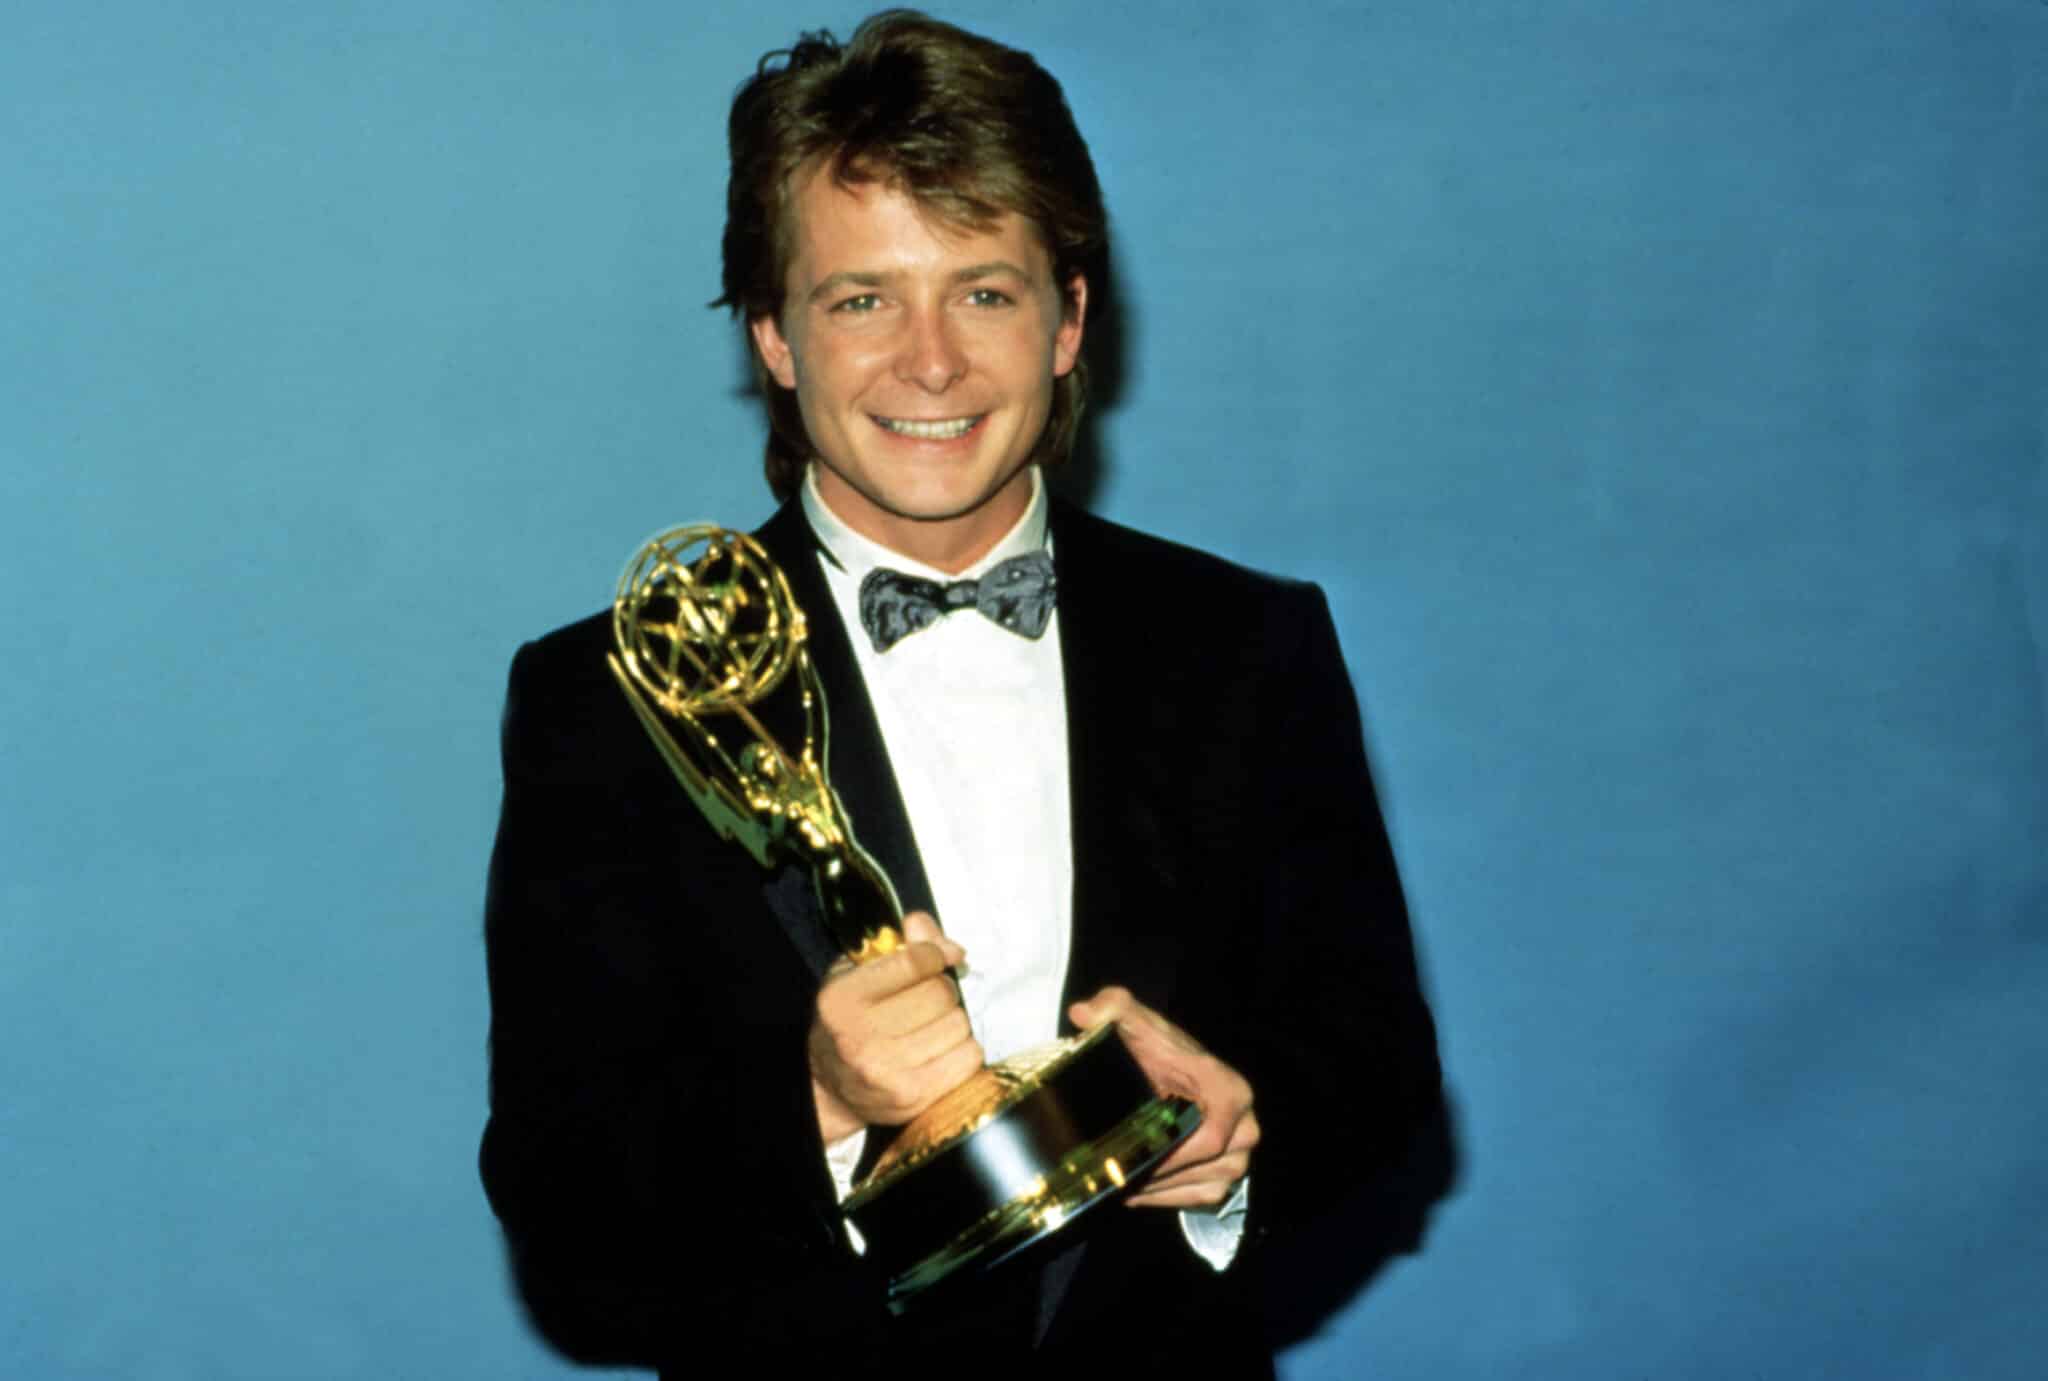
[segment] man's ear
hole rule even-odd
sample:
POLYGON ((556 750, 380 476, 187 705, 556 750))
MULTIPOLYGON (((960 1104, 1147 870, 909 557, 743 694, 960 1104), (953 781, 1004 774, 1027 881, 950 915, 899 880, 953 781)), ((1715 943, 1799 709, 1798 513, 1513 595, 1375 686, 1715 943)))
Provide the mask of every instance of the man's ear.
POLYGON ((1054 378, 1061 378, 1071 372, 1078 359, 1084 332, 1088 293, 1087 280, 1078 272, 1069 281, 1062 296, 1062 318, 1055 335, 1054 378))
POLYGON ((773 315, 763 315, 750 319, 749 328, 753 342, 765 368, 781 387, 793 390, 796 386, 796 376, 792 351, 782 334, 773 315))

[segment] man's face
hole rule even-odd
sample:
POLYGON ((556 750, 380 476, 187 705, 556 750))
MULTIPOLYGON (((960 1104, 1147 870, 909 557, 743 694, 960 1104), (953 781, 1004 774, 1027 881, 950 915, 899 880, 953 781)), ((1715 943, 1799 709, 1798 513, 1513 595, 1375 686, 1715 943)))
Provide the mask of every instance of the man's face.
POLYGON ((988 232, 962 232, 927 220, 914 202, 881 181, 843 187, 825 173, 801 172, 792 205, 796 232, 781 315, 750 323, 763 363, 780 386, 793 388, 819 464, 819 492, 833 512, 859 533, 938 569, 961 570, 987 551, 1014 523, 1030 500, 1028 463, 1049 416, 1054 381, 1073 369, 1081 342, 1087 285, 1078 275, 1063 294, 1047 252, 1029 221, 1008 213, 988 232))

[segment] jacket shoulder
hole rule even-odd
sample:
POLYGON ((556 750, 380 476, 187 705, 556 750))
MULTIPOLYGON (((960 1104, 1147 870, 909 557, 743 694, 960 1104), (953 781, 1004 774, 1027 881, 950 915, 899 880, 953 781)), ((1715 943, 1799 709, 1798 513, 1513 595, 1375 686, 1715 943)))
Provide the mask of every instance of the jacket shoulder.
POLYGON ((1053 500, 1052 529, 1056 543, 1079 543, 1085 551, 1098 556, 1156 564, 1182 576, 1245 586, 1296 590, 1309 588, 1309 583, 1243 565, 1219 555, 1141 530, 1089 512, 1063 500, 1053 500))
POLYGON ((1237 626, 1248 618, 1267 625, 1277 616, 1310 617, 1326 607, 1321 591, 1314 583, 1255 569, 1209 552, 1135 529, 1058 502, 1054 509, 1055 560, 1072 569, 1078 581, 1135 587, 1134 598, 1194 612, 1210 622, 1237 626))
POLYGON ((592 661, 602 665, 604 655, 612 646, 612 614, 607 608, 534 638, 520 648, 514 662, 515 672, 523 670, 533 673, 581 668, 587 670, 592 661))
POLYGON ((653 758, 643 742, 644 735, 606 661, 613 645, 611 613, 608 609, 557 629, 522 645, 512 660, 501 728, 508 772, 517 769, 573 779, 617 770, 615 764, 653 758))

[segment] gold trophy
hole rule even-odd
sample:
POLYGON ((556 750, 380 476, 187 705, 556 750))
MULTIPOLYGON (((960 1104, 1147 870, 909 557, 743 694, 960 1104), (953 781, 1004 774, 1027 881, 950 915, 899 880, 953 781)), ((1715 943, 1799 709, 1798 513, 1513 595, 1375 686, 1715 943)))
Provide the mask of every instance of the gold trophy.
MULTIPOLYGON (((615 596, 612 671, 660 754, 711 825, 768 867, 793 861, 808 870, 832 941, 857 965, 900 948, 902 909, 894 884, 854 838, 844 807, 824 775, 827 701, 807 650, 806 622, 783 573, 755 540, 743 533, 702 525, 672 529, 650 540, 627 566, 615 596), (797 727, 793 754, 762 722, 763 716, 797 727)), ((886 1276, 893 1310, 961 1269, 993 1267, 1117 1195, 1193 1132, 1201 1114, 1187 1099, 1157 1096, 1124 1045, 1104 1026, 988 1065, 904 1128, 842 1206, 886 1276)))

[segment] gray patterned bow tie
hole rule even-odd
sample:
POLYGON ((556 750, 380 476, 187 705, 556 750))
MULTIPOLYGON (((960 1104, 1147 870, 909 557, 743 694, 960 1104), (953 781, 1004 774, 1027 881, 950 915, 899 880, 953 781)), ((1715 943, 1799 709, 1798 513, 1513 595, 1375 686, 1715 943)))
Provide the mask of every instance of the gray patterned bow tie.
POLYGON ((1053 611, 1056 584, 1052 559, 1041 550, 1002 561, 979 578, 940 582, 881 567, 870 570, 859 586, 860 619, 877 652, 884 652, 907 635, 923 630, 955 610, 971 608, 1013 633, 1034 640, 1042 635, 1053 611))

